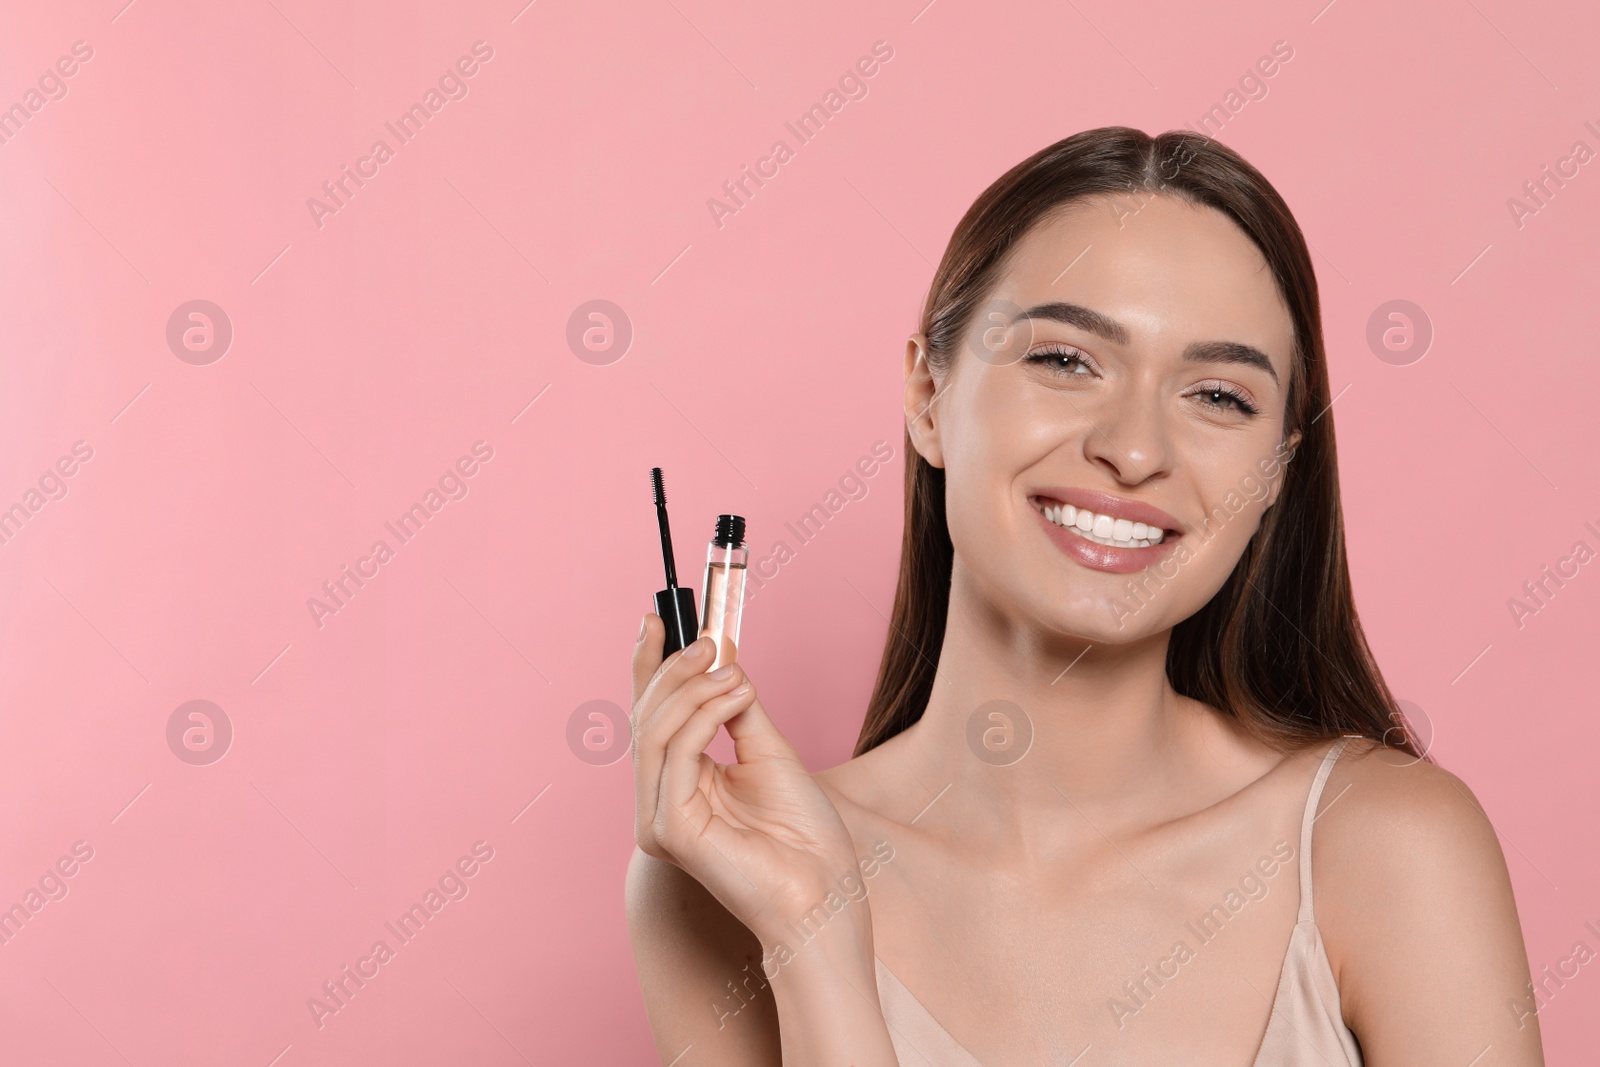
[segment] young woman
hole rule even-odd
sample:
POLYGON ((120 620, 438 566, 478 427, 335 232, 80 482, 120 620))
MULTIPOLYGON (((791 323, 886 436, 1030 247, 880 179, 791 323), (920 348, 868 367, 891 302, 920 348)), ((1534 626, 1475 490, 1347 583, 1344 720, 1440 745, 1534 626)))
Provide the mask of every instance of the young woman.
POLYGON ((1115 127, 1070 136, 1013 168, 984 192, 956 227, 905 355, 906 519, 899 584, 881 666, 854 759, 808 774, 737 665, 713 673, 706 639, 662 661, 663 623, 646 615, 633 659, 637 826, 626 900, 640 978, 661 1061, 689 1065, 972 1067, 978 1064, 1529 1066, 1543 1063, 1529 971, 1508 875, 1494 830, 1466 786, 1419 753, 1368 650, 1352 604, 1339 499, 1329 385, 1315 278, 1304 239, 1283 200, 1257 171, 1225 146, 1194 134, 1115 127), (737 763, 719 766, 703 752, 721 727, 734 739, 737 763))

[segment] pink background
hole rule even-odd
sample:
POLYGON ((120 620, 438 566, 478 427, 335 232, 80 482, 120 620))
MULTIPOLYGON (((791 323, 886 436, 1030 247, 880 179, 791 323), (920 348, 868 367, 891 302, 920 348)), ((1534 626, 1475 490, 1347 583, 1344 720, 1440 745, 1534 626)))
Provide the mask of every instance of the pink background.
MULTIPOLYGON (((629 649, 660 576, 645 472, 666 468, 682 568, 696 577, 715 513, 745 513, 758 557, 781 537, 798 552, 751 602, 743 656, 770 709, 816 769, 848 757, 882 646, 900 530, 900 351, 950 229, 983 186, 1035 149, 1082 128, 1123 123, 1154 132, 1195 122, 1280 40, 1294 55, 1219 132, 1278 185, 1317 249, 1355 577, 1363 619, 1393 687, 1431 722, 1438 759, 1472 785, 1501 831, 1535 970, 1558 963, 1600 918, 1594 680, 1600 562, 1587 565, 1519 628, 1506 602, 1600 525, 1595 422, 1600 163, 1588 163, 1519 227, 1506 202, 1600 126, 1596 15, 1548 2, 1120 4, 1097 0, 1004 9, 957 0, 757 6, 695 0, 317 4, 307 0, 66 0, 0 10, 0 108, 16 103, 80 39, 94 54, 1 148, 0 509, 18 503, 78 440, 94 452, 0 549, 0 907, 20 901, 79 840, 94 853, 0 950, 0 1060, 81 1064, 642 1063, 653 1054, 622 918, 622 879, 633 840, 630 762, 591 767, 568 749, 567 720, 587 700, 629 703, 629 649), (320 1029, 308 1004, 479 842, 494 857, 320 1029), (479 441, 494 451, 450 501, 320 628, 307 605, 479 441), (1426 357, 1403 367, 1378 360, 1365 339, 1369 316, 1394 298, 1420 305, 1436 333, 1426 357), (235 335, 220 361, 194 366, 168 348, 167 318, 195 298, 221 306, 235 335), (565 338, 574 308, 612 300, 632 322, 632 345, 608 366, 579 360, 565 338), (196 698, 221 707, 235 734, 219 762, 184 763, 166 740, 173 710, 196 698), (895 457, 807 546, 783 532, 882 439, 895 457), (384 130, 481 39, 494 53, 409 144, 384 130), (809 144, 784 130, 880 40, 894 53, 809 144), (320 228, 305 203, 383 137, 395 155, 320 228), (706 202, 783 138, 795 156, 720 227, 706 202)), ((1541 1014, 1551 1063, 1576 1062, 1596 1030, 1600 963, 1562 986, 1541 1014)))

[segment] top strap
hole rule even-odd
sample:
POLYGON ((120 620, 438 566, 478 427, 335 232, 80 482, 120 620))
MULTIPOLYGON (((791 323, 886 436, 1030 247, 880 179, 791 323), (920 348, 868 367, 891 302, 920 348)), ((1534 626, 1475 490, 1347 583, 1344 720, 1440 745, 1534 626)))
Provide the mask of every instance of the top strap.
POLYGON ((1324 757, 1312 784, 1303 816, 1300 849, 1300 904, 1298 920, 1303 922, 1313 919, 1313 896, 1311 847, 1313 823, 1317 817, 1318 803, 1335 762, 1350 740, 1348 736, 1335 742, 1329 749, 1324 757))

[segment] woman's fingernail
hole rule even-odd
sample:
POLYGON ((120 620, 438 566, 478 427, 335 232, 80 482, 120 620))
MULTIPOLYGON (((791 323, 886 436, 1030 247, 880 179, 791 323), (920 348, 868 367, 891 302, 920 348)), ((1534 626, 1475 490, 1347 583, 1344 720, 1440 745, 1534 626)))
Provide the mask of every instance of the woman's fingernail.
POLYGON ((729 695, 742 695, 748 692, 753 688, 749 681, 746 681, 731 691, 729 695))
POLYGON ((710 673, 711 678, 718 681, 723 681, 732 677, 736 669, 733 664, 728 664, 710 673))
POLYGON ((641 625, 637 640, 642 640, 645 634, 647 623, 649 615, 645 615, 641 620, 641 625))

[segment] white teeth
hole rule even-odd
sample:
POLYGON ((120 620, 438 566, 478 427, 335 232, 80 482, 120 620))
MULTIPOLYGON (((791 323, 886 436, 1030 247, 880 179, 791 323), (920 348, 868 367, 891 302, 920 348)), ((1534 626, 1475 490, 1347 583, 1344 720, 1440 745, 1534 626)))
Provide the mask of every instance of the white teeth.
POLYGON ((1070 505, 1046 505, 1040 510, 1048 520, 1094 542, 1122 548, 1142 548, 1162 543, 1165 533, 1163 529, 1143 523, 1101 515, 1070 505))

